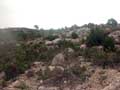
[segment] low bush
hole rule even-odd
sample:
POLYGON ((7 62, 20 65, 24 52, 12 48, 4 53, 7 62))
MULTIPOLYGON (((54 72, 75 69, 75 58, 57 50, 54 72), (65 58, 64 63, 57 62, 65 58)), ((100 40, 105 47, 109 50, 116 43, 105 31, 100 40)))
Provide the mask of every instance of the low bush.
POLYGON ((105 36, 104 31, 97 28, 92 30, 91 30, 90 34, 88 36, 86 41, 86 45, 89 47, 101 45, 103 44, 105 36))
POLYGON ((71 35, 72 39, 74 39, 78 38, 78 36, 74 31, 71 35))
POLYGON ((103 41, 104 50, 107 51, 114 51, 115 49, 115 42, 113 38, 111 37, 106 36, 104 42, 103 41))

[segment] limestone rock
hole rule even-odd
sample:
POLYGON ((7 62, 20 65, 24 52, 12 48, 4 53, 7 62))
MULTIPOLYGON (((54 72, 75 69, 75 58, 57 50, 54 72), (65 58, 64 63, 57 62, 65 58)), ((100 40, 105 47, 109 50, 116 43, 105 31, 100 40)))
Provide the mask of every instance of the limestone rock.
POLYGON ((64 55, 61 53, 58 54, 54 57, 52 61, 52 65, 60 65, 60 66, 64 65, 65 61, 64 55))

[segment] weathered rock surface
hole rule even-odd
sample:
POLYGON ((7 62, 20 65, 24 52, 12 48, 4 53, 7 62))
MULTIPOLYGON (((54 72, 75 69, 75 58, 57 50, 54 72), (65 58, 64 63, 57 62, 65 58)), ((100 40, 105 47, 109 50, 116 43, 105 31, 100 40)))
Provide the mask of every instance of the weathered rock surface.
POLYGON ((65 59, 63 54, 61 53, 58 54, 54 57, 52 61, 52 65, 57 65, 60 66, 58 65, 63 66, 65 63, 65 59))

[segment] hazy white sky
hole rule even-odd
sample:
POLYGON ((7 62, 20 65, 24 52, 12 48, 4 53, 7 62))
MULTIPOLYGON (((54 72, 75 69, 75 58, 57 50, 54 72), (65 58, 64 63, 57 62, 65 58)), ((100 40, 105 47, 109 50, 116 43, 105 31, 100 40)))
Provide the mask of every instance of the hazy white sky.
POLYGON ((81 25, 86 24, 90 22, 97 23, 106 23, 107 19, 111 18, 115 18, 119 23, 120 19, 120 0, 0 0, 0 27, 32 27, 36 24, 39 25, 40 28, 58 28, 66 26, 70 26, 74 24, 81 25))

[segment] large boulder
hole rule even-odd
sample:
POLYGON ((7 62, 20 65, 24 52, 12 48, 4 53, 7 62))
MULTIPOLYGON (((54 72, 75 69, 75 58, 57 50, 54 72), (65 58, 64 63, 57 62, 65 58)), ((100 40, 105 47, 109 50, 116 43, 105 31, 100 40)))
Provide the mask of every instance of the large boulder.
POLYGON ((59 66, 63 66, 65 63, 65 59, 63 54, 61 53, 60 53, 56 55, 53 59, 51 64, 57 66, 58 65, 59 66))

